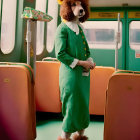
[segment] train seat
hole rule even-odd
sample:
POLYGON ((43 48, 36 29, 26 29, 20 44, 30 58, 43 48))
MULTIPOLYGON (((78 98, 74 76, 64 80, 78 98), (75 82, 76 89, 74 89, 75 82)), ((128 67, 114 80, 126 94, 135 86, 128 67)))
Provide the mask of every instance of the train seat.
POLYGON ((107 98, 105 114, 104 134, 104 140, 140 140, 140 131, 139 133, 140 127, 140 72, 124 71, 119 71, 112 76, 109 81, 107 93, 107 98))
POLYGON ((5 63, 0 62, 0 139, 5 140, 34 140, 36 136, 36 130, 35 109, 35 103, 33 89, 33 79, 32 71, 31 67, 26 64, 10 63, 5 63))
MULTIPOLYGON (((55 60, 52 60, 52 62, 49 58, 47 59, 42 59, 45 61, 37 61, 36 64, 36 74, 35 87, 36 105, 37 111, 48 112, 60 113, 61 111, 60 93, 59 88, 59 71, 60 63, 55 60)), ((96 66, 96 68, 95 69, 91 71, 90 87, 90 114, 103 115, 104 115, 104 111, 106 98, 106 92, 108 81, 112 74, 115 70, 113 67, 104 67, 96 66)))
POLYGON ((90 77, 90 104, 89 106, 90 114, 100 115, 104 115, 105 106, 106 98, 106 92, 109 79, 111 76, 115 71, 116 70, 112 67, 108 67, 96 66, 94 70, 91 70, 90 77))
POLYGON ((35 87, 36 105, 36 107, 37 111, 48 112, 60 113, 61 111, 60 93, 59 90, 59 68, 60 64, 59 62, 51 61, 37 61, 36 64, 36 70, 35 87))

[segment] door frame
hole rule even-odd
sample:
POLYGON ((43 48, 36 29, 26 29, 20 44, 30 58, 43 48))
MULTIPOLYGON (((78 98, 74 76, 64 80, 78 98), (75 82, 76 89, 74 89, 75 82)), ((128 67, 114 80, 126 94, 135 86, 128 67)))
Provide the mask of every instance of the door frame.
MULTIPOLYGON (((91 7, 90 12, 91 12, 90 15, 93 11, 93 13, 96 12, 123 12, 124 14, 123 19, 122 17, 120 21, 122 22, 122 45, 121 49, 123 49, 118 51, 121 51, 122 58, 119 58, 119 63, 121 60, 122 65, 121 63, 121 67, 119 66, 120 69, 125 69, 123 70, 127 69, 127 61, 128 61, 127 59, 129 54, 127 53, 128 51, 129 43, 128 45, 129 41, 129 37, 128 22, 130 22, 130 19, 128 19, 128 11, 136 11, 140 11, 139 8, 140 10, 140 7, 91 7)), ((108 18, 110 19, 104 18, 89 18, 88 22, 89 21, 117 21, 117 18, 108 18)))

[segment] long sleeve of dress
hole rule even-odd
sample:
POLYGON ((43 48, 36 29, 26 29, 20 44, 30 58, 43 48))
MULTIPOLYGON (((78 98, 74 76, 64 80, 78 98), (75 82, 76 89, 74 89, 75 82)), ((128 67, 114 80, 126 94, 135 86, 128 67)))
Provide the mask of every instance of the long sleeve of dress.
POLYGON ((67 45, 67 30, 64 28, 58 28, 56 33, 55 42, 55 50, 56 58, 61 62, 69 66, 73 63, 75 59, 73 58, 75 57, 70 56, 67 52, 67 47, 66 49, 67 45))

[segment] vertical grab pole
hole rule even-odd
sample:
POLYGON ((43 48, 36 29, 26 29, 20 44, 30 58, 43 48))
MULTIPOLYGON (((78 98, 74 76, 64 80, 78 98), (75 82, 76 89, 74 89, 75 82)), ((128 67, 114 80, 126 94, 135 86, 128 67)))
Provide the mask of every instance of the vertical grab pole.
POLYGON ((30 50, 31 36, 31 21, 29 20, 27 20, 27 31, 26 35, 27 47, 27 64, 30 65, 30 50))
POLYGON ((33 30, 34 28, 33 33, 33 65, 34 77, 36 76, 36 37, 37 33, 36 35, 37 31, 37 21, 32 21, 34 22, 33 26, 34 24, 33 30))
POLYGON ((115 55, 115 70, 119 69, 118 68, 118 45, 120 42, 120 13, 118 13, 118 30, 116 38, 116 42, 115 55))

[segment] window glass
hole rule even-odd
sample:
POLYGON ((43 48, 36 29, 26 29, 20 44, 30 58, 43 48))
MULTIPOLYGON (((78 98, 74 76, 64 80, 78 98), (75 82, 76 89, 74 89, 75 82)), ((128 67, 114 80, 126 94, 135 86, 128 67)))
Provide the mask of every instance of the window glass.
POLYGON ((2 15, 1 31, 1 50, 4 54, 8 54, 9 53, 14 49, 15 44, 15 40, 16 24, 16 10, 17 0, 3 0, 2 15), (9 7, 10 4, 10 9, 9 7))
POLYGON ((131 48, 136 50, 140 50, 140 21, 132 21, 130 24, 129 33, 130 31, 129 36, 130 40, 129 38, 130 41, 130 46, 131 48))
POLYGON ((130 42, 133 44, 140 44, 140 29, 131 29, 130 36, 130 42))
POLYGON ((85 34, 87 38, 87 39, 90 44, 93 43, 99 44, 100 43, 104 44, 108 44, 112 43, 113 44, 115 40, 115 31, 111 29, 86 29, 85 34))
POLYGON ((57 0, 49 0, 48 5, 48 14, 53 17, 53 20, 52 21, 47 23, 47 42, 46 47, 48 52, 51 52, 53 50, 54 46, 54 39, 57 26, 57 22, 58 12, 58 7, 57 0))
MULTIPOLYGON (((39 55, 43 52, 44 46, 44 22, 40 21, 37 21, 37 32, 36 47, 36 54, 39 55)), ((42 12, 46 12, 46 0, 43 0, 39 1, 41 0, 36 0, 36 9, 42 11, 42 12)))
MULTIPOLYGON (((118 22, 116 21, 88 21, 82 24, 84 26, 85 34, 86 37, 90 48, 105 49, 115 49, 116 45, 116 34, 118 30, 118 22)), ((121 47, 121 43, 119 43, 119 48, 121 47)), ((120 30, 121 28, 120 32, 122 29, 122 25, 121 23, 121 27, 120 30)))

